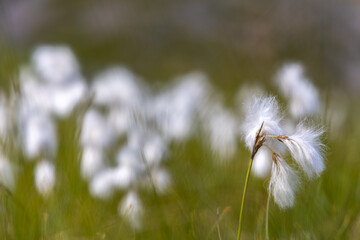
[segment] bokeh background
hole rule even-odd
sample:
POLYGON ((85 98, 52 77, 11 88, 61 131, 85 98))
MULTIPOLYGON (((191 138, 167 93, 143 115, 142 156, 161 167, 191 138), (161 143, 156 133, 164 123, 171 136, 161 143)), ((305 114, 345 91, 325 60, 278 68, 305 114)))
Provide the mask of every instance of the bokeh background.
MULTIPOLYGON (((359 121, 360 61, 360 2, 335 0, 215 1, 111 1, 1 0, 0 5, 0 89, 8 96, 19 89, 19 67, 29 63, 32 52, 39 45, 65 45, 71 48, 80 65, 83 76, 90 83, 96 74, 113 65, 125 66, 141 78, 146 85, 153 89, 161 89, 172 83, 174 78, 195 70, 204 72, 227 108, 236 109, 235 99, 240 88, 246 84, 255 84, 264 88, 266 92, 278 95, 273 79, 279 68, 285 63, 293 61, 303 64, 307 75, 318 89, 325 109, 317 121, 331 129, 331 119, 328 114, 332 101, 341 106, 331 114, 344 120, 335 132, 327 131, 323 139, 327 147, 327 169, 318 180, 304 183, 297 195, 295 207, 284 212, 275 205, 271 203, 270 224, 270 239, 358 239, 360 235, 360 181, 359 146, 360 128, 359 121)), ((238 141, 236 153, 229 161, 218 165, 202 137, 195 135, 183 142, 171 144, 171 154, 166 164, 173 182, 167 195, 160 196, 144 190, 139 193, 144 206, 141 229, 134 229, 117 212, 117 206, 124 193, 120 191, 109 199, 102 201, 90 196, 88 184, 80 175, 79 119, 83 113, 81 108, 65 119, 57 120, 58 153, 56 157, 56 183, 53 194, 45 198, 38 194, 33 183, 34 163, 27 163, 16 142, 3 144, 4 151, 15 167, 15 191, 1 189, 1 239, 219 239, 218 231, 224 239, 234 239, 236 235, 238 215, 249 154, 242 141, 238 141)), ((244 216, 243 239, 264 239, 264 223, 268 180, 251 178, 244 216)), ((286 107, 286 99, 279 97, 281 104, 286 107)))

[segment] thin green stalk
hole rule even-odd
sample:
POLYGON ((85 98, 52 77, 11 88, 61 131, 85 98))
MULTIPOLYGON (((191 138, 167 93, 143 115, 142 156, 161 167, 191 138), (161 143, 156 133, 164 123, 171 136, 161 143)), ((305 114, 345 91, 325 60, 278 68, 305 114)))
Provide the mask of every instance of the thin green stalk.
POLYGON ((253 157, 249 159, 251 160, 250 161, 246 176, 244 188, 242 200, 240 213, 239 218, 239 222, 238 233, 237 240, 240 240, 241 232, 242 217, 243 213, 244 204, 247 190, 248 182, 252 165, 253 161, 253 157))
POLYGON ((265 238, 267 240, 269 240, 269 233, 268 224, 269 220, 268 222, 269 212, 269 208, 271 196, 271 189, 268 194, 268 196, 266 208, 266 216, 265 235, 266 233, 265 238))

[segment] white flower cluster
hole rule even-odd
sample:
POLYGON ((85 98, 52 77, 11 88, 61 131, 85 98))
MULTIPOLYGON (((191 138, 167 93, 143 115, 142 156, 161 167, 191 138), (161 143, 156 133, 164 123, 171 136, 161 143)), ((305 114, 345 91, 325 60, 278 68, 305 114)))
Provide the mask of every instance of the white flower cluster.
MULTIPOLYGON (((275 76, 275 82, 281 94, 285 97, 291 118, 283 118, 280 114, 277 119, 281 122, 281 131, 286 132, 287 134, 296 132, 296 126, 299 122, 299 120, 315 116, 321 111, 321 105, 318 91, 315 87, 305 75, 305 71, 303 65, 296 63, 285 63, 278 71, 275 76)), ((248 116, 246 113, 248 112, 248 108, 252 107, 252 104, 259 105, 258 103, 252 103, 252 95, 260 96, 265 94, 265 90, 256 85, 244 85, 238 92, 237 98, 239 106, 241 102, 240 114, 246 115, 247 118, 256 118, 256 116, 248 116)), ((268 149, 262 149, 255 157, 254 166, 253 164, 252 172, 256 177, 265 178, 270 174, 271 170, 272 154, 268 149)), ((268 103, 269 108, 262 109, 266 112, 274 108, 273 114, 266 114, 271 119, 279 114, 279 110, 277 106, 270 106, 274 103, 268 103)), ((244 123, 252 124, 257 126, 262 123, 257 122, 249 123, 246 119, 244 123)), ((280 128, 276 127, 277 133, 280 136, 280 128)), ((272 124, 279 125, 279 122, 272 122, 272 124)), ((254 137, 254 131, 250 134, 254 137)), ((257 112, 253 114, 262 114, 257 112)), ((252 127, 243 125, 243 127, 252 127)), ((263 127, 267 127, 268 123, 263 127)), ((340 121, 336 121, 337 124, 340 121)))
MULTIPOLYGON (((155 91, 146 86, 141 79, 125 67, 114 66, 96 75, 89 86, 81 73, 79 64, 68 46, 44 46, 37 47, 33 52, 30 63, 19 68, 20 93, 16 98, 15 122, 25 159, 29 161, 35 161, 34 182, 39 193, 45 197, 50 195, 56 183, 55 168, 58 148, 57 119, 69 117, 80 103, 90 106, 81 119, 80 143, 82 147, 80 166, 81 175, 89 184, 89 192, 95 197, 102 199, 110 198, 117 189, 127 194, 119 204, 119 214, 126 216, 135 228, 140 227, 140 216, 143 208, 139 197, 140 189, 155 189, 157 194, 167 194, 172 181, 170 174, 165 167, 165 161, 171 153, 169 146, 186 140, 200 130, 217 159, 229 159, 234 156, 239 133, 237 119, 220 101, 209 101, 212 89, 205 74, 196 71, 175 78, 167 88, 155 91), (132 211, 124 211, 131 205, 132 211)), ((13 188, 14 180, 10 171, 11 164, 2 160, 0 167, 10 173, 2 174, 4 186, 6 177, 13 180, 6 180, 9 188, 13 188)), ((0 136, 6 135, 6 117, 0 117, 0 136)), ((0 115, 10 116, 0 104, 0 115)))
MULTIPOLYGON (((215 94, 204 73, 200 72, 192 72, 175 78, 167 88, 156 91, 147 86, 145 82, 128 69, 120 66, 113 66, 97 74, 89 85, 82 75, 77 61, 71 50, 65 46, 39 46, 34 51, 29 65, 20 67, 20 95, 16 102, 16 120, 19 136, 25 157, 28 161, 36 161, 34 172, 34 182, 39 193, 45 197, 51 193, 55 185, 55 160, 57 156, 57 132, 56 119, 69 117, 80 103, 89 106, 80 120, 81 126, 80 142, 82 149, 80 168, 82 178, 89 183, 89 191, 92 196, 101 199, 111 198, 117 190, 124 193, 124 197, 119 203, 118 211, 120 215, 126 217, 134 228, 140 228, 142 215, 144 210, 140 197, 141 189, 155 190, 157 194, 165 194, 169 191, 172 181, 171 176, 165 166, 171 154, 170 146, 175 146, 191 137, 201 136, 210 148, 215 158, 221 160, 232 159, 236 153, 240 132, 245 132, 245 143, 252 152, 257 147, 254 162, 254 173, 265 177, 268 169, 272 168, 271 187, 275 201, 283 207, 290 206, 294 199, 294 193, 298 184, 297 174, 284 159, 287 148, 309 179, 320 175, 324 168, 319 139, 321 132, 306 128, 304 124, 299 124, 293 135, 288 135, 283 123, 281 114, 275 98, 250 98, 253 92, 264 92, 259 86, 253 91, 248 87, 243 87, 238 96, 238 101, 245 101, 246 114, 241 131, 239 127, 240 117, 235 115, 215 94), (278 138, 264 137, 260 143, 268 148, 259 148, 256 142, 261 127, 260 137, 272 134, 278 138)), ((290 110, 294 119, 316 113, 319 104, 317 91, 303 75, 303 68, 299 65, 287 65, 278 73, 277 78, 285 97, 289 98, 290 110)), ((0 153, 0 182, 11 190, 15 187, 11 163, 0 153)), ((0 140, 6 135, 8 120, 7 106, 0 96, 0 140)))
POLYGON ((20 69, 20 97, 17 108, 17 119, 20 138, 26 159, 38 161, 34 171, 36 188, 43 196, 49 195, 55 184, 55 167, 53 162, 56 158, 57 146, 57 136, 55 118, 63 118, 69 116, 75 107, 82 99, 86 93, 87 85, 80 72, 77 61, 71 50, 65 46, 39 46, 34 51, 29 66, 22 66, 20 69))
POLYGON ((291 156, 309 179, 312 179, 319 176, 325 168, 323 152, 324 146, 320 141, 320 137, 323 132, 321 129, 316 129, 308 127, 303 123, 298 123, 295 133, 291 134, 287 134, 283 129, 281 123, 282 116, 279 110, 278 103, 274 97, 259 97, 255 96, 247 107, 245 122, 243 124, 243 132, 246 145, 252 153, 252 158, 257 161, 256 156, 262 148, 266 148, 270 150, 272 157, 272 167, 269 188, 273 196, 276 203, 282 208, 287 208, 293 206, 295 197, 295 193, 299 184, 299 178, 297 173, 285 160, 287 152, 290 152, 291 156))

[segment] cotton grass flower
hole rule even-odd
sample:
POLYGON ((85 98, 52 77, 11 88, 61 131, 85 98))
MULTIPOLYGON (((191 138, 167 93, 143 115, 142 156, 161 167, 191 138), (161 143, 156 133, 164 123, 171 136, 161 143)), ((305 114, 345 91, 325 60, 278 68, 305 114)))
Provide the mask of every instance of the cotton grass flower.
POLYGON ((67 81, 76 76, 79 72, 79 66, 77 61, 74 55, 69 47, 65 46, 61 46, 41 45, 34 50, 32 56, 32 63, 36 71, 39 75, 45 82, 56 83, 61 83, 67 81))
POLYGON ((53 189, 55 184, 55 166, 50 162, 46 160, 43 160, 36 165, 35 172, 35 185, 38 192, 45 197, 49 195, 53 189))
POLYGON ((138 83, 137 82, 137 78, 131 71, 124 67, 112 67, 98 74, 93 81, 92 90, 94 93, 94 103, 98 105, 102 105, 108 106, 115 105, 136 108, 140 103, 143 95, 138 83))
POLYGON ((171 177, 167 170, 159 168, 156 168, 152 170, 151 175, 151 179, 152 183, 154 186, 157 193, 163 195, 168 192, 169 188, 171 184, 171 177))
POLYGON ((113 169, 109 168, 105 169, 104 169, 96 174, 92 179, 89 187, 90 193, 93 197, 105 200, 105 199, 109 199, 113 194, 115 189, 114 178, 114 173, 113 169))
POLYGON ((7 188, 8 190, 13 191, 15 188, 15 180, 13 172, 13 168, 9 160, 0 152, 0 184, 7 188))
POLYGON ((246 114, 245 121, 243 125, 243 131, 245 142, 251 153, 251 158, 246 178, 239 220, 239 224, 238 239, 240 239, 242 214, 246 193, 247 185, 253 161, 256 160, 256 155, 261 148, 265 147, 271 151, 272 155, 272 167, 269 190, 278 206, 283 209, 294 206, 295 197, 295 193, 299 185, 299 178, 297 173, 285 160, 286 153, 288 149, 295 162, 309 179, 317 178, 325 168, 323 152, 324 146, 320 140, 323 131, 318 129, 307 127, 303 123, 299 123, 294 134, 286 134, 281 125, 281 114, 279 110, 278 103, 274 97, 259 97, 255 96, 246 108, 246 114))
POLYGON ((269 188, 272 193, 274 197, 274 201, 281 207, 279 208, 285 209, 293 206, 295 199, 295 193, 299 185, 299 179, 297 174, 294 169, 293 170, 279 154, 273 153, 273 158, 274 164, 272 164, 271 176, 269 186, 269 188))
POLYGON ((103 153, 102 149, 96 147, 90 146, 85 146, 83 150, 81 161, 81 174, 83 178, 87 180, 90 179, 98 172, 103 168, 103 153))
POLYGON ((215 103, 211 105, 206 112, 202 114, 203 118, 202 120, 204 128, 206 139, 209 143, 211 149, 214 155, 218 158, 222 160, 231 159, 229 158, 233 157, 236 151, 237 139, 237 120, 233 114, 228 110, 220 104, 215 103))
POLYGON ((320 141, 320 137, 323 133, 323 129, 314 129, 306 127, 304 123, 301 123, 297 125, 295 133, 291 135, 287 136, 279 136, 278 139, 286 145, 290 152, 292 157, 297 163, 309 179, 320 176, 324 169, 325 169, 323 152, 324 146, 320 141))
POLYGON ((156 134, 151 134, 145 141, 143 148, 143 155, 145 162, 146 160, 147 165, 152 166, 160 164, 162 160, 164 160, 167 150, 167 145, 165 140, 160 136, 156 134))
POLYGON ((261 135, 259 136, 270 134, 276 135, 280 135, 284 132, 280 124, 282 118, 279 107, 275 98, 276 97, 253 97, 250 103, 245 106, 245 113, 246 117, 242 126, 242 131, 243 129, 245 144, 251 152, 255 146, 257 134, 261 135))
POLYGON ((48 115, 34 112, 32 113, 24 119, 24 125, 20 133, 22 137, 23 146, 25 154, 28 159, 33 159, 37 157, 46 156, 52 157, 56 154, 57 142, 55 126, 53 121, 48 115))
POLYGON ((276 81, 282 93, 287 99, 289 102, 289 109, 292 116, 296 119, 298 119, 315 114, 320 110, 320 106, 319 95, 318 91, 315 87, 305 75, 303 65, 296 63, 290 63, 284 65, 279 71, 276 76, 276 81))
POLYGON ((100 112, 95 109, 90 109, 86 112, 82 122, 81 137, 80 135, 82 146, 92 146, 100 148, 104 148, 108 146, 111 142, 113 138, 113 133, 111 127, 107 123, 106 119, 100 112))
POLYGON ((135 191, 131 191, 127 193, 127 194, 119 205, 118 210, 119 214, 128 220, 129 224, 136 229, 140 229, 141 225, 141 220, 143 213, 143 207, 141 202, 136 192, 135 191))

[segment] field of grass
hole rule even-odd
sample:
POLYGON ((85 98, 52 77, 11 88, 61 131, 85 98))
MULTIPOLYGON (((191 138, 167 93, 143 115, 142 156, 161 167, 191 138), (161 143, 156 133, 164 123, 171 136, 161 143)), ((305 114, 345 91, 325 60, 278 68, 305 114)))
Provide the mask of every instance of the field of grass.
MULTIPOLYGON (((29 9, 28 15, 35 19, 33 24, 16 31, 2 23, 10 36, 0 36, 0 91, 9 95, 19 92, 18 70, 20 65, 29 62, 29 57, 36 46, 43 44, 65 44, 71 47, 81 65, 81 72, 89 83, 96 73, 113 64, 123 64, 142 77, 150 88, 161 89, 174 77, 195 70, 202 70, 208 75, 216 93, 227 108, 236 113, 235 100, 237 90, 247 84, 254 83, 264 88, 266 92, 277 96, 284 111, 287 104, 271 81, 278 67, 289 60, 300 61, 306 68, 306 73, 319 90, 322 104, 328 106, 337 105, 337 96, 341 96, 340 108, 329 114, 330 108, 326 107, 316 120, 326 130, 321 139, 327 147, 325 153, 325 170, 317 180, 309 181, 303 176, 294 207, 282 211, 271 199, 269 207, 269 239, 307 239, 312 240, 343 239, 358 240, 360 235, 360 99, 350 88, 352 80, 341 81, 343 70, 358 64, 357 52, 348 46, 347 38, 356 41, 352 18, 347 16, 351 5, 344 5, 344 10, 338 7, 343 5, 334 1, 324 10, 320 1, 305 1, 304 5, 294 4, 290 9, 301 8, 298 13, 300 21, 296 20, 287 27, 285 19, 293 19, 292 12, 282 13, 281 6, 287 1, 277 1, 275 14, 281 13, 285 15, 272 16, 273 12, 268 10, 273 4, 246 3, 221 5, 214 1, 209 5, 195 1, 193 6, 184 0, 183 11, 190 16, 199 15, 197 25, 175 13, 177 5, 170 3, 164 8, 162 3, 142 5, 128 0, 124 6, 109 0, 103 5, 89 4, 87 0, 78 3, 55 1, 39 6, 40 12, 50 11, 44 18, 32 16, 36 7, 29 9), (120 26, 108 22, 115 12, 128 10, 135 15, 116 18, 120 26), (109 18, 89 19, 97 10, 110 11, 109 18), (337 130, 331 127, 338 114, 341 118, 345 112, 346 118, 337 130), (169 25, 157 15, 166 9, 169 25), (109 24, 109 28, 99 32, 100 24, 109 24), (326 11, 316 16, 319 9, 326 11)), ((140 229, 136 230, 118 213, 118 205, 127 192, 118 191, 108 200, 95 199, 89 192, 89 184, 81 177, 81 160, 80 127, 85 107, 79 106, 68 118, 56 120, 57 144, 57 154, 54 160, 56 175, 55 187, 49 196, 45 197, 38 193, 34 181, 35 162, 29 162, 22 151, 15 127, 5 142, 0 142, 0 152, 5 153, 14 167, 15 187, 12 192, 0 184, 0 239, 26 240, 31 239, 53 240, 138 239, 172 240, 195 239, 236 239, 241 202, 250 153, 242 139, 237 142, 235 157, 221 162, 211 151, 203 136, 194 134, 184 142, 170 142, 168 160, 163 163, 171 176, 172 183, 166 195, 158 195, 156 191, 144 189, 138 192, 144 208, 140 229)), ((269 178, 265 180, 250 176, 243 217, 242 239, 266 239, 265 231, 269 178)), ((1 15, 7 9, 0 9, 0 20, 5 19, 1 15)), ((14 26, 22 25, 20 17, 19 22, 14 22, 14 26)), ((284 9, 289 7, 286 2, 284 9)))
MULTIPOLYGON (((170 158, 166 164, 172 176, 173 184, 168 194, 160 197, 152 191, 141 191, 141 196, 145 210, 141 230, 133 230, 117 213, 117 205, 123 194, 118 193, 108 201, 96 200, 89 195, 88 186, 80 177, 80 163, 79 130, 77 126, 78 117, 76 112, 68 119, 59 121, 57 131, 59 135, 59 152, 55 161, 56 167, 56 185, 52 194, 46 200, 36 192, 33 181, 33 164, 27 163, 18 148, 16 142, 7 142, 2 145, 16 168, 16 187, 13 193, 1 187, 0 204, 0 239, 236 239, 238 218, 246 170, 250 154, 241 140, 235 157, 224 164, 218 164, 201 138, 195 136, 182 144, 172 144, 170 158)), ((360 235, 360 188, 359 141, 360 137, 359 112, 357 107, 355 103, 349 109, 347 121, 338 133, 326 132, 324 142, 328 147, 326 153, 326 169, 319 179, 311 182, 304 180, 296 197, 295 205, 291 210, 282 211, 272 202, 270 203, 269 226, 270 239, 358 239, 360 235)), ((268 180, 260 180, 252 176, 250 180, 243 221, 243 239, 265 239, 265 214, 268 180)), ((359 103, 356 98, 349 102, 359 103)))

